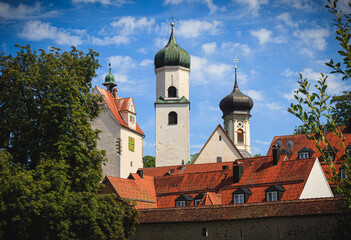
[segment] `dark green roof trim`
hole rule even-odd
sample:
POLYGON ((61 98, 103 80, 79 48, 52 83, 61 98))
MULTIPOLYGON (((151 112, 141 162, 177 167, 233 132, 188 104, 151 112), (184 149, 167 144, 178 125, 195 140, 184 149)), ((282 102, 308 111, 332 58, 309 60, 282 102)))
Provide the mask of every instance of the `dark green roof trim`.
POLYGON ((154 104, 180 104, 189 103, 190 105, 190 101, 188 101, 184 96, 179 99, 176 99, 166 100, 161 97, 160 98, 156 100, 154 104))

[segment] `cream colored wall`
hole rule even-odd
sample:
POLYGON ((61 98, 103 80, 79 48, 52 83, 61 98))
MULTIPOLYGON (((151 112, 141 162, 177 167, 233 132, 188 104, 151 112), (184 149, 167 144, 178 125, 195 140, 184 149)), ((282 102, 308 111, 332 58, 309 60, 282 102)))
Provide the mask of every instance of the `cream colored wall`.
POLYGON ((309 176, 306 182, 303 190, 300 196, 300 199, 314 198, 333 197, 333 194, 331 190, 329 185, 319 161, 317 157, 316 159, 309 176))
POLYGON ((155 108, 156 108, 156 123, 155 121, 156 129, 156 166, 161 166, 180 165, 183 159, 186 164, 190 159, 190 150, 189 127, 189 104, 157 104, 155 108), (178 122, 176 125, 168 125, 168 114, 172 111, 177 112, 178 122))
POLYGON ((98 137, 100 138, 97 142, 97 146, 99 150, 106 150, 106 157, 108 161, 102 166, 103 176, 107 175, 108 176, 120 177, 120 156, 117 152, 116 143, 117 139, 120 138, 120 131, 121 127, 117 121, 114 118, 112 114, 106 105, 103 105, 99 118, 98 118, 91 122, 92 128, 102 130, 98 137))
POLYGON ((141 135, 130 130, 125 128, 121 128, 121 139, 122 149, 121 153, 120 170, 120 177, 124 178, 128 177, 130 173, 134 173, 136 172, 138 168, 142 168, 143 166, 142 158, 143 152, 143 138, 141 135), (135 142, 135 151, 133 152, 129 150, 129 137, 133 137, 135 142), (131 167, 131 163, 132 161, 132 165, 131 167))
POLYGON ((189 79, 190 69, 184 68, 185 67, 173 66, 167 66, 157 69, 155 69, 156 77, 156 99, 159 99, 160 95, 163 99, 168 97, 168 89, 171 85, 172 86, 176 87, 177 91, 178 98, 181 98, 183 96, 187 99, 189 99, 189 79))
POLYGON ((217 162, 217 157, 220 156, 222 157, 222 162, 233 161, 241 158, 240 154, 235 148, 221 128, 217 128, 202 150, 199 154, 194 164, 210 163, 214 163, 217 162), (221 136, 221 141, 219 141, 219 136, 221 136))
POLYGON ((232 140, 237 148, 241 150, 244 150, 251 154, 251 150, 250 131, 250 121, 248 116, 247 116, 228 115, 224 117, 224 127, 227 123, 228 127, 228 134, 229 136, 232 140), (237 130, 240 129, 236 126, 240 120, 244 123, 242 128, 244 132, 244 142, 240 144, 237 140, 237 130))

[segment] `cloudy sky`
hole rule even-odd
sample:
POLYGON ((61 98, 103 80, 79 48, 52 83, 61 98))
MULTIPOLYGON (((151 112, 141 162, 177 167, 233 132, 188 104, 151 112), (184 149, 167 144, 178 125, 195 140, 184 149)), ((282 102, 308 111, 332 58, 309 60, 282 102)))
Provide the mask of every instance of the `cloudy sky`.
MULTIPOLYGON (((335 39, 335 29, 332 23, 332 16, 324 7, 326 1, 318 0, 122 0, 13 1, 0 2, 0 51, 10 55, 16 52, 15 44, 25 45, 30 44, 34 50, 40 48, 48 50, 51 45, 68 51, 73 44, 86 53, 90 48, 100 53, 99 59, 102 67, 97 70, 98 77, 92 81, 94 85, 102 86, 104 78, 108 71, 108 62, 112 63, 112 71, 117 80, 119 95, 123 97, 133 97, 136 105, 137 121, 145 134, 144 155, 154 155, 155 129, 155 78, 153 62, 154 56, 158 50, 165 46, 170 34, 171 13, 173 12, 175 37, 179 45, 191 54, 190 95, 191 108, 190 113, 190 131, 191 153, 198 152, 217 125, 223 122, 219 104, 220 100, 231 92, 234 82, 234 71, 233 58, 238 57, 238 82, 240 90, 254 99, 254 106, 251 112, 251 132, 252 154, 266 154, 270 142, 274 136, 292 134, 294 127, 301 124, 296 118, 286 111, 293 99, 293 90, 297 88, 298 73, 302 74, 314 83, 320 76, 320 72, 327 73, 331 71, 323 64, 332 58, 337 61, 341 58, 337 55, 338 45, 335 39)), ((351 82, 343 82, 339 76, 331 75, 328 81, 328 93, 332 95, 351 89, 351 82)), ((340 7, 347 12, 346 1, 342 1, 340 7)))

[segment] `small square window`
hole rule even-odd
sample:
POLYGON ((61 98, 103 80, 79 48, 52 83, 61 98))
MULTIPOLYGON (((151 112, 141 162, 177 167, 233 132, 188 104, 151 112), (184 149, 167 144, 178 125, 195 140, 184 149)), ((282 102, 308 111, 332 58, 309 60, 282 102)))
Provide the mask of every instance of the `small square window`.
POLYGON ((195 199, 194 204, 196 206, 198 206, 200 204, 201 200, 202 199, 195 199))
POLYGON ((278 199, 277 191, 273 191, 271 192, 266 192, 266 200, 269 201, 277 201, 278 199))
POLYGON ((185 201, 176 201, 176 207, 185 207, 185 201))
POLYGON ((237 203, 235 204, 240 203, 244 203, 244 194, 234 194, 234 203, 237 203))
POLYGON ((300 153, 299 154, 299 159, 305 159, 309 158, 309 153, 307 152, 302 152, 300 153))

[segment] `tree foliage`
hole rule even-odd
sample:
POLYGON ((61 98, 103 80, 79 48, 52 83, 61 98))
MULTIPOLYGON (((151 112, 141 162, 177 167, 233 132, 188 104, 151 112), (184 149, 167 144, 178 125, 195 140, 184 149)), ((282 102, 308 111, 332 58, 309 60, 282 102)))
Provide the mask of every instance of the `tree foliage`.
POLYGON ((20 46, 16 56, 0 54, 0 226, 0 239, 126 239, 134 231, 137 212, 129 203, 119 199, 114 195, 98 195, 102 174, 101 165, 104 160, 104 152, 98 150, 96 146, 98 131, 91 130, 90 121, 98 116, 99 110, 97 103, 99 98, 91 94, 92 87, 91 82, 99 65, 97 58, 98 54, 91 50, 86 54, 73 47, 70 52, 63 52, 59 49, 53 47, 48 54, 45 50, 34 51, 28 46, 20 46))
POLYGON ((148 155, 146 156, 144 156, 143 159, 143 166, 144 168, 155 167, 155 157, 148 155))
MULTIPOLYGON (((311 91, 309 81, 303 78, 300 73, 299 89, 295 91, 295 98, 298 104, 292 104, 288 110, 291 113, 301 120, 304 124, 297 130, 307 134, 308 138, 314 140, 317 148, 321 154, 325 164, 329 164, 330 167, 328 171, 330 178, 329 180, 336 185, 335 192, 342 198, 342 210, 350 214, 351 208, 351 183, 350 179, 351 173, 351 157, 347 154, 344 136, 339 125, 346 123, 350 116, 350 92, 346 92, 341 96, 336 96, 328 103, 329 97, 326 93, 327 85, 326 83, 327 77, 321 74, 321 77, 315 86, 317 92, 311 91), (334 161, 326 161, 332 159, 332 155, 337 156, 334 148, 330 143, 326 133, 328 131, 332 131, 340 139, 338 148, 345 153, 345 158, 334 161), (336 162, 341 164, 347 178, 342 179, 335 166, 336 162), (322 151, 321 146, 329 146, 332 151, 322 151), (330 103, 335 105, 331 107, 330 103)), ((343 63, 335 63, 332 59, 327 65, 332 68, 332 74, 341 74, 343 80, 348 80, 351 76, 351 47, 349 42, 350 38, 350 29, 349 25, 351 21, 350 14, 344 14, 337 9, 337 0, 327 0, 328 4, 326 7, 334 16, 334 24, 337 28, 336 33, 336 39, 339 43, 342 49, 338 52, 343 58, 343 63)), ((349 238, 350 230, 350 222, 346 214, 346 218, 341 218, 339 223, 338 236, 341 239, 349 238)))

